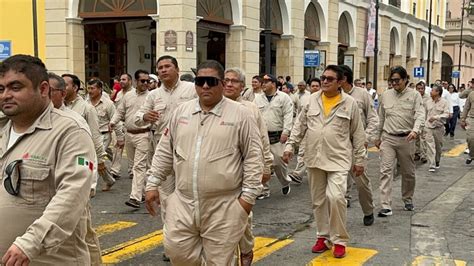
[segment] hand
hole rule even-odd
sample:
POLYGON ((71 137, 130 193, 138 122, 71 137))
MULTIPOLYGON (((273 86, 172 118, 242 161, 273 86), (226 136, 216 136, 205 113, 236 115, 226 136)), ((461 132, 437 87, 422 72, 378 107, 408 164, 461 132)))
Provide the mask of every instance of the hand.
POLYGON ((122 149, 124 148, 125 141, 123 140, 117 140, 116 145, 117 148, 122 149))
POLYGON ((365 142, 364 145, 367 150, 368 147, 368 142, 365 142))
POLYGON ((381 141, 382 140, 375 140, 374 143, 377 148, 380 149, 381 141))
POLYGON ((155 122, 160 118, 160 114, 159 112, 154 110, 151 110, 149 111, 143 115, 143 120, 146 122, 154 123, 155 122))
POLYGON ((282 159, 284 162, 288 164, 291 161, 293 154, 294 153, 287 151, 286 150, 283 154, 282 159))
POLYGON ((110 131, 114 130, 116 126, 114 123, 109 123, 109 127, 110 131))
POLYGON ((29 265, 30 262, 29 259, 16 245, 12 244, 5 254, 2 259, 2 265, 8 266, 12 266, 16 265, 25 266, 29 265))
POLYGON ((285 144, 288 138, 288 135, 284 134, 282 134, 280 138, 280 143, 284 144, 284 142, 285 144))
POLYGON ((98 169, 97 169, 100 176, 104 176, 106 173, 106 169, 105 162, 101 162, 99 163, 98 164, 98 169))
POLYGON ((251 214, 250 213, 252 209, 253 205, 250 204, 245 201, 241 198, 238 199, 239 203, 242 207, 247 213, 247 214, 251 214))
POLYGON ((407 141, 415 140, 417 136, 417 133, 413 131, 412 130, 406 138, 407 141))
POLYGON ((432 122, 436 120, 434 117, 431 117, 427 120, 430 122, 432 122))
POLYGON ((146 191, 145 198, 146 205, 145 203, 146 208, 148 211, 152 216, 156 216, 157 215, 155 205, 159 207, 160 205, 160 199, 158 190, 149 190, 151 191, 146 191))
POLYGON ((461 124, 462 129, 466 130, 467 124, 465 121, 461 121, 460 126, 461 124))
POLYGON ((262 176, 262 184, 266 184, 271 178, 271 174, 269 173, 265 174, 265 172, 262 176))
POLYGON ((359 176, 363 174, 364 170, 364 168, 365 167, 361 166, 354 165, 352 171, 354 172, 355 176, 359 176))

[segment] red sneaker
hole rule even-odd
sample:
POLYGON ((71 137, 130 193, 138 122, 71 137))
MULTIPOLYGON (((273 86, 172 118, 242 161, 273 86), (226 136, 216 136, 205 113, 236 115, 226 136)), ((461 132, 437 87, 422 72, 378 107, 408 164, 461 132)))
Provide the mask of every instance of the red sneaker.
POLYGON ((312 248, 312 252, 315 253, 321 253, 330 249, 326 246, 325 241, 327 239, 323 238, 318 238, 315 244, 312 248))
POLYGON ((333 254, 335 258, 341 258, 345 257, 346 253, 345 250, 345 246, 337 244, 336 243, 334 249, 333 254))

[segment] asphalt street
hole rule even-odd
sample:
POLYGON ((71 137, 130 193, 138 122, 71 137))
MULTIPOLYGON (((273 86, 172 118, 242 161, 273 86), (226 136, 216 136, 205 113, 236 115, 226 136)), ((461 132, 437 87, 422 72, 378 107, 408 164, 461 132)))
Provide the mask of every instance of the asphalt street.
MULTIPOLYGON (((355 185, 352 192, 352 205, 348 210, 347 226, 351 237, 346 257, 342 259, 333 259, 331 253, 315 254, 311 253, 311 248, 315 241, 316 231, 309 193, 307 179, 300 185, 292 185, 290 194, 286 196, 282 195, 277 178, 271 179, 271 197, 257 202, 254 208, 254 234, 256 238, 255 257, 254 262, 258 265, 474 265, 474 259, 474 172, 472 166, 465 165, 465 132, 458 128, 455 139, 445 138, 444 153, 439 171, 435 173, 428 172, 428 164, 417 163, 415 195, 414 199, 415 211, 409 212, 403 210, 399 177, 395 179, 393 190, 393 217, 377 218, 372 226, 364 226, 362 220, 363 214, 357 199, 357 195, 355 185)), ((122 177, 109 192, 101 192, 99 183, 99 190, 92 202, 92 214, 93 224, 99 234, 104 263, 122 265, 171 265, 162 261, 163 246, 162 223, 159 217, 151 217, 143 206, 137 210, 124 205, 130 193, 131 181, 126 174, 126 165, 124 159, 122 177)), ((373 189, 376 214, 380 208, 379 197, 379 155, 376 148, 370 148, 368 170, 373 189)))

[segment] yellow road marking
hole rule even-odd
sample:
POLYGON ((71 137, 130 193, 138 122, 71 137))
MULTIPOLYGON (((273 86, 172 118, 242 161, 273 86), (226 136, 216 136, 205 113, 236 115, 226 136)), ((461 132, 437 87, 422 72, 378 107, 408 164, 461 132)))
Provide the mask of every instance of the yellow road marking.
POLYGON ((368 148, 368 151, 371 152, 379 152, 379 149, 378 148, 374 146, 375 147, 372 147, 368 148))
POLYGON ((254 252, 254 257, 253 261, 254 263, 264 258, 274 252, 284 247, 293 242, 294 242, 294 240, 286 239, 281 240, 273 238, 260 237, 256 237, 255 240, 255 245, 253 250, 254 252))
POLYGON ((159 230, 146 235, 120 244, 114 247, 107 249, 102 252, 102 259, 103 263, 108 264, 115 264, 125 260, 129 259, 138 255, 146 252, 162 244, 163 240, 163 234, 162 230, 159 230))
POLYGON ((439 257, 423 256, 420 256, 416 257, 412 264, 412 266, 423 266, 427 265, 431 266, 435 266, 452 265, 453 261, 456 266, 466 266, 467 264, 465 261, 449 259, 444 257, 439 257))
POLYGON ((337 265, 352 266, 361 265, 372 257, 379 252, 375 250, 369 249, 356 248, 346 247, 346 257, 342 258, 334 258, 331 250, 326 251, 317 257, 307 264, 307 266, 326 265, 337 265))
POLYGON ((467 146, 466 142, 465 144, 461 144, 457 145, 453 148, 447 152, 443 153, 443 156, 448 157, 457 157, 462 154, 467 147, 467 146))
POLYGON ((94 229, 98 237, 118 231, 131 227, 135 226, 138 223, 123 221, 117 221, 119 222, 109 224, 101 225, 94 229))

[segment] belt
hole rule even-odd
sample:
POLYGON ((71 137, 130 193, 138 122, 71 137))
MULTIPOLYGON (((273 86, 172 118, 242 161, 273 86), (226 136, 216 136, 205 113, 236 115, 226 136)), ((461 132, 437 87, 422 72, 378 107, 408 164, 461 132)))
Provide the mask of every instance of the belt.
POLYGON ((148 132, 151 130, 148 128, 145 128, 141 129, 127 129, 127 133, 134 134, 139 134, 148 132))
POLYGON ((105 131, 100 133, 104 135, 105 134, 111 133, 110 132, 110 131, 105 131))
POLYGON ((392 136, 401 137, 406 137, 412 132, 406 132, 404 133, 394 133, 396 134, 388 133, 388 134, 392 136))

